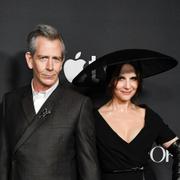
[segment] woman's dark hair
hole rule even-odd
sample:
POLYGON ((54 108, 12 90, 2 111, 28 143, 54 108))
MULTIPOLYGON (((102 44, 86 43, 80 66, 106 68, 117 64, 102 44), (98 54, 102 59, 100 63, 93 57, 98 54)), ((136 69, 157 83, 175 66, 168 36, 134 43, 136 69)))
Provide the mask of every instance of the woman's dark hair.
MULTIPOLYGON (((114 93, 114 90, 118 82, 119 75, 121 71, 122 67, 124 64, 120 64, 118 65, 114 65, 107 67, 106 85, 107 86, 108 96, 109 94, 110 98, 112 98, 114 93)), ((136 62, 132 63, 125 63, 125 64, 129 64, 133 66, 135 70, 136 76, 137 74, 138 87, 136 92, 133 98, 132 99, 133 102, 135 103, 137 99, 137 98, 141 92, 142 90, 142 78, 141 67, 140 63, 136 62)))

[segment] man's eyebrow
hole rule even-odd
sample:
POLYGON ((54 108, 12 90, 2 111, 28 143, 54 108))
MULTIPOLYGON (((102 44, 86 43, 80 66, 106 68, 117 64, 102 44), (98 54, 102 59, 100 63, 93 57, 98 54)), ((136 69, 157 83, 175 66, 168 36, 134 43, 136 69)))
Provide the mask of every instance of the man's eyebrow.
POLYGON ((37 57, 48 57, 50 56, 44 55, 37 55, 37 57))
POLYGON ((63 57, 61 56, 53 56, 52 58, 56 59, 63 60, 63 57))

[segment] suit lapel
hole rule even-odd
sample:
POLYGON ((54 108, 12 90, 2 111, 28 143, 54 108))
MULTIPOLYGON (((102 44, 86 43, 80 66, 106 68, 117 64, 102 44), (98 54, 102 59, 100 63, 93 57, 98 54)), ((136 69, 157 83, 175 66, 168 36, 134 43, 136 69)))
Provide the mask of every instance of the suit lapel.
POLYGON ((22 104, 25 115, 28 121, 29 124, 33 119, 35 115, 35 111, 33 103, 33 100, 32 93, 30 85, 29 88, 26 93, 25 93, 23 98, 22 100, 22 104))
MULTIPOLYGON (((57 101, 55 100, 60 98, 59 96, 63 97, 62 93, 62 87, 59 85, 46 101, 43 105, 39 111, 35 116, 34 114, 34 110, 29 110, 28 107, 32 108, 30 102, 27 101, 30 100, 29 97, 26 97, 23 101, 24 106, 24 110, 27 117, 29 114, 28 120, 30 120, 30 123, 26 130, 25 130, 23 134, 16 144, 13 152, 14 155, 18 148, 31 136, 31 135, 36 129, 42 125, 42 123, 43 123, 49 119, 49 115, 53 112, 54 106, 55 106, 57 101)), ((32 100, 32 96, 31 94, 31 98, 32 100)))

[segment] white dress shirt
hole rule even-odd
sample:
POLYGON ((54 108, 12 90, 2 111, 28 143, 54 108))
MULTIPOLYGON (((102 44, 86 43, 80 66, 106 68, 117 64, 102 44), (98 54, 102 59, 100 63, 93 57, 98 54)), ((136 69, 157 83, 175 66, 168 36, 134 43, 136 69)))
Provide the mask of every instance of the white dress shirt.
POLYGON ((34 107, 36 114, 37 114, 40 109, 45 102, 52 93, 56 88, 58 86, 59 82, 59 80, 51 87, 47 90, 46 91, 36 92, 34 89, 33 85, 33 81, 32 79, 31 83, 33 98, 34 107))

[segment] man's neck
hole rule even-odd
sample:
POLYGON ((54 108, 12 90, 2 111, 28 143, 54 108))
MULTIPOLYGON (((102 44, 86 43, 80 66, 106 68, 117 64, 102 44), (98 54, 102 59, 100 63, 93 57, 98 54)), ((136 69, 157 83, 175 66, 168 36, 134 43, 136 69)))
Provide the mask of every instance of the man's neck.
POLYGON ((33 91, 38 93, 41 92, 45 92, 51 90, 49 89, 54 89, 54 87, 57 87, 59 83, 59 79, 51 86, 46 86, 38 85, 32 78, 31 86, 33 91))

